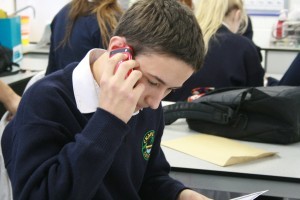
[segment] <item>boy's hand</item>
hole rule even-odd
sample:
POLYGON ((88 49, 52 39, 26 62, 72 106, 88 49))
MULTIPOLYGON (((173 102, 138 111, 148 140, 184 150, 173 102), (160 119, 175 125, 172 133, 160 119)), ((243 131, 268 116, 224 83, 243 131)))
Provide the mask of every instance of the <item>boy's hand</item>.
POLYGON ((129 60, 121 63, 118 69, 114 74, 115 68, 120 61, 126 59, 127 55, 119 53, 110 58, 107 52, 105 54, 100 66, 96 66, 101 68, 102 74, 99 83, 100 88, 99 107, 111 113, 126 123, 129 121, 132 115, 135 111, 138 101, 144 90, 144 85, 138 82, 142 75, 141 71, 137 70, 133 70, 128 77, 128 71, 140 65, 134 60, 129 60))
POLYGON ((178 200, 212 200, 194 191, 189 189, 186 189, 182 191, 179 195, 177 199, 178 200))

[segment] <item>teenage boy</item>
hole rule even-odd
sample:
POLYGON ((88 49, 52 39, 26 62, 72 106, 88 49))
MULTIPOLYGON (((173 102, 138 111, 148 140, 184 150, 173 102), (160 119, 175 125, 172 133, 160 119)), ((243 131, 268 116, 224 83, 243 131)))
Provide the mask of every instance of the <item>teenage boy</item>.
POLYGON ((73 63, 37 82, 27 90, 23 96, 17 113, 13 120, 7 126, 2 139, 2 146, 5 163, 12 183, 14 199, 69 199, 73 200, 100 199, 152 199, 158 200, 189 199, 202 200, 207 198, 187 188, 181 183, 173 179, 168 175, 170 168, 160 146, 164 125, 163 113, 160 101, 171 91, 178 88, 202 65, 204 54, 204 46, 200 28, 191 10, 174 0, 140 0, 131 6, 121 19, 110 41, 108 51, 97 49, 92 49, 80 63, 73 63), (130 45, 134 52, 134 60, 122 61, 128 58, 128 54, 120 53, 110 56, 112 50, 122 48, 130 45))

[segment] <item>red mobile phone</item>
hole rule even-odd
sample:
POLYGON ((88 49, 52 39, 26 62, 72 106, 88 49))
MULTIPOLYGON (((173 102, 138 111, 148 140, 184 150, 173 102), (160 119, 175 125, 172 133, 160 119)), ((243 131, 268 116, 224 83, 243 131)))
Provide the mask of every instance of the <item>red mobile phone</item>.
MULTIPOLYGON (((110 53, 110 57, 111 57, 117 53, 123 53, 128 55, 127 58, 127 59, 120 61, 115 68, 115 72, 114 70, 115 73, 116 71, 117 70, 119 66, 123 61, 130 60, 133 58, 133 49, 129 46, 125 45, 127 46, 119 48, 112 49, 112 51, 110 53)), ((134 69, 129 70, 129 71, 126 77, 129 76, 129 75, 132 71, 134 69)))

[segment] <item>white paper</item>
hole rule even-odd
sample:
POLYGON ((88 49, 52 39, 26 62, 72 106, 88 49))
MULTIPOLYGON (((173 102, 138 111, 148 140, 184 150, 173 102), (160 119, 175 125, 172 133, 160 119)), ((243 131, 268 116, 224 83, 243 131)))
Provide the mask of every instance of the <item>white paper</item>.
POLYGON ((264 190, 266 191, 262 191, 249 194, 239 197, 231 199, 229 200, 253 200, 262 194, 268 191, 269 190, 264 190))

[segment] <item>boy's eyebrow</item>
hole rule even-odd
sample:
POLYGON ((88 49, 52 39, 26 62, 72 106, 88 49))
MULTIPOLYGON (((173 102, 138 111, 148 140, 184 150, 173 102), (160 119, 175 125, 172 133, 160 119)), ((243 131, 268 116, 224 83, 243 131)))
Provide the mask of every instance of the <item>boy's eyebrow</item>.
POLYGON ((166 84, 163 80, 158 77, 154 75, 148 74, 151 76, 153 76, 151 77, 155 79, 162 84, 166 85, 166 84))
MULTIPOLYGON (((155 79, 159 82, 164 85, 168 85, 164 82, 166 81, 164 81, 160 78, 154 75, 148 74, 150 76, 155 79)), ((171 87, 171 89, 178 89, 182 87, 183 86, 173 86, 175 87, 171 87)))

